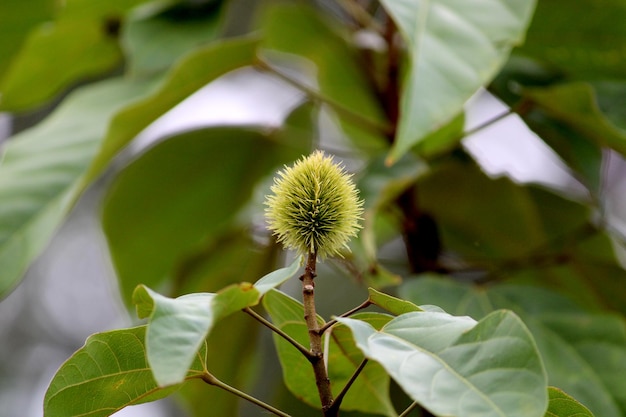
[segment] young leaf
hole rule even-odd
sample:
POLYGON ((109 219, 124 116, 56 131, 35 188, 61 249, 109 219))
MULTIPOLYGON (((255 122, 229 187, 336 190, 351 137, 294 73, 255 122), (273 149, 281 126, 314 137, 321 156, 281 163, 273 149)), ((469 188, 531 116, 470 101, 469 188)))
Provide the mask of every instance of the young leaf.
MULTIPOLYGON (((90 336, 83 347, 76 352, 60 367, 50 384, 44 399, 44 417, 86 416, 95 417, 108 416, 127 406, 156 400, 172 393, 177 387, 162 389, 158 387, 147 364, 144 341, 146 326, 110 331, 90 336)), ((189 378, 197 377, 204 372, 205 355, 203 347, 197 354, 185 376, 189 378)))
POLYGON ((410 312, 423 311, 421 308, 408 301, 400 299, 378 291, 372 288, 368 288, 370 302, 386 310, 395 315, 399 315, 410 312))
MULTIPOLYGON (((249 282, 230 286, 217 293, 198 293, 185 295, 174 299, 163 296, 144 286, 138 286, 133 295, 133 299, 137 306, 138 314, 142 317, 149 315, 150 319, 146 334, 147 358, 159 386, 166 386, 182 382, 192 361, 198 350, 217 321, 243 308, 257 304, 263 293, 249 282)), ((266 291, 294 275, 299 266, 300 260, 298 259, 289 266, 269 274, 260 280, 262 291, 266 291)))
POLYGON ((445 0, 428 1, 414 0, 381 0, 384 6, 397 25, 407 45, 410 61, 402 89, 399 125, 395 143, 388 157, 389 164, 397 161, 409 148, 418 143, 427 135, 451 121, 461 110, 465 102, 482 86, 489 82, 496 74, 507 58, 512 47, 521 43, 535 7, 535 0, 484 0, 468 2, 445 0))
POLYGON ((409 396, 436 415, 463 417, 475 416, 542 417, 547 407, 547 380, 539 354, 531 335, 518 317, 508 311, 496 311, 477 323, 468 317, 456 317, 436 312, 415 312, 402 315, 389 322, 379 332, 363 321, 340 317, 337 321, 351 328, 357 345, 367 357, 380 363, 409 396))
POLYGON ((549 401, 549 407, 544 417, 593 417, 593 415, 586 407, 564 392, 557 388, 553 387, 548 387, 549 401))

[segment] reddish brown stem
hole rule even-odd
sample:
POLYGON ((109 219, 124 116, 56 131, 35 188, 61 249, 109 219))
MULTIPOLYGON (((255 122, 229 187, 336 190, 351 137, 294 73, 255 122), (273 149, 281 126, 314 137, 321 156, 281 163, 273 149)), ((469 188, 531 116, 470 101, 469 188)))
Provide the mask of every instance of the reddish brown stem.
POLYGON ((316 276, 316 252, 311 252, 308 256, 304 273, 300 278, 302 282, 302 287, 304 311, 304 318, 307 325, 310 343, 310 349, 311 355, 309 359, 313 367, 316 383, 322 406, 324 417, 337 417, 337 411, 332 408, 333 398, 329 380, 323 357, 322 337, 319 333, 320 326, 317 318, 314 293, 315 286, 314 279, 316 276))

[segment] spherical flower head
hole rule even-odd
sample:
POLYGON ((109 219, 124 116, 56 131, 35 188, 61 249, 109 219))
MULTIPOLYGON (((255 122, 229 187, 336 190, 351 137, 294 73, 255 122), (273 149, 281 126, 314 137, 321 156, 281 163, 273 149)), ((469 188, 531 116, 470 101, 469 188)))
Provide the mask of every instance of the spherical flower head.
POLYGON ((359 221, 363 213, 363 201, 359 199, 358 191, 351 178, 340 165, 334 163, 333 158, 325 155, 322 151, 316 151, 309 156, 301 158, 291 167, 287 167, 278 173, 271 188, 272 194, 267 197, 265 212, 269 228, 287 248, 294 249, 303 254, 315 253, 321 258, 337 255, 341 256, 340 250, 347 249, 347 242, 356 235, 361 227, 359 221))

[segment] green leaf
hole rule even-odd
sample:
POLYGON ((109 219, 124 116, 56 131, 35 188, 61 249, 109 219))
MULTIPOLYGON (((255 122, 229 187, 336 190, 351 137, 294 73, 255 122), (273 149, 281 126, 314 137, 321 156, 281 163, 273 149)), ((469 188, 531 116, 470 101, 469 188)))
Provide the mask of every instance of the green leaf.
MULTIPOLYGON (((382 414, 388 416, 396 416, 388 395, 389 377, 379 365, 374 363, 366 366, 342 402, 342 410, 351 410, 382 414)), ((278 335, 273 337, 283 372, 284 382, 293 395, 313 407, 320 408, 320 404, 313 371, 309 362, 300 352, 278 335)), ((328 373, 333 394, 337 395, 360 364, 363 356, 354 343, 346 327, 333 327, 330 333, 328 346, 328 373)), ((278 291, 269 291, 263 299, 263 305, 271 317, 273 324, 304 346, 309 344, 308 330, 304 321, 304 311, 301 303, 285 294, 278 291)), ((379 328, 391 319, 388 315, 377 313, 355 315, 379 328)), ((321 325, 323 320, 318 316, 321 325)))
POLYGON ((626 27, 612 23, 626 20, 626 4, 620 0, 604 0, 600 2, 593 0, 581 0, 574 2, 566 0, 538 1, 536 13, 528 30, 526 41, 520 52, 537 59, 551 67, 556 68, 569 78, 584 79, 614 79, 623 78, 624 73, 623 46, 626 41, 626 27))
POLYGON ((132 295, 137 308, 140 318, 149 315, 150 319, 146 336, 148 360, 159 386, 166 386, 182 382, 194 357, 216 322, 239 310, 257 304, 264 293, 294 275, 301 263, 298 258, 289 267, 280 269, 269 274, 259 280, 260 288, 248 283, 235 284, 227 287, 217 293, 197 293, 185 295, 174 299, 163 296, 144 286, 138 286, 132 295))
MULTIPOLYGON (((127 406, 156 400, 172 393, 177 387, 162 389, 157 386, 146 360, 146 349, 144 344, 145 326, 133 328, 110 331, 90 336, 83 347, 73 354, 59 369, 51 382, 44 399, 44 417, 86 416, 95 417, 108 416, 127 406)), ((204 372, 205 352, 202 348, 195 357, 185 378, 197 377, 204 372)))
POLYGON ((400 299, 378 291, 372 288, 368 288, 369 296, 369 301, 373 304, 378 306, 390 312, 395 315, 399 315, 410 312, 423 311, 421 308, 408 301, 400 299))
POLYGON ((544 417, 593 417, 593 415, 586 407, 564 392, 557 388, 553 387, 548 387, 549 401, 549 407, 544 417))
POLYGON ((593 190, 597 192, 600 186, 600 180, 602 164, 602 158, 601 147, 608 147, 626 156, 626 134, 610 123, 597 106, 593 88, 588 83, 568 83, 545 88, 524 89, 523 96, 534 104, 533 110, 524 115, 524 119, 532 129, 540 135, 543 140, 557 152, 574 171, 580 173, 593 190))
POLYGON ((20 0, 3 0, 0 5, 0 26, 3 30, 3 40, 0 44, 0 56, 4 58, 0 62, 0 81, 11 63, 13 58, 19 51, 29 32, 40 23, 52 18, 56 3, 51 0, 34 0, 27 2, 20 0))
POLYGON ((124 27, 122 34, 122 43, 128 55, 128 72, 134 75, 149 75, 166 70, 179 58, 187 52, 195 49, 215 39, 219 31, 222 15, 222 2, 212 2, 203 6, 190 6, 185 3, 178 3, 164 10, 156 10, 150 14, 135 12, 124 27))
POLYGON ((277 287, 293 276, 299 269, 303 262, 303 257, 298 257, 287 267, 281 268, 266 275, 257 281, 254 285, 262 297, 270 290, 277 287))
POLYGON ((535 4, 534 0, 484 0, 469 2, 446 0, 423 1, 419 0, 383 0, 382 3, 395 22, 407 45, 410 62, 403 81, 398 131, 394 145, 388 157, 389 164, 397 161, 404 153, 430 133, 439 129, 458 115, 466 101, 482 86, 489 82, 497 73, 506 60, 512 47, 521 43, 533 12, 535 4))
POLYGON ((151 123, 193 93, 210 82, 230 71, 251 64, 254 60, 257 43, 254 39, 246 38, 239 38, 216 43, 191 53, 180 61, 171 71, 158 90, 151 95, 118 113, 112 120, 106 137, 88 172, 84 184, 90 183, 107 167, 111 159, 139 133, 151 123))
POLYGON ((111 187, 104 204, 103 226, 120 280, 122 292, 127 298, 137 284, 142 283, 155 288, 165 279, 176 274, 184 261, 231 228, 237 212, 248 201, 257 182, 279 165, 299 157, 307 144, 285 143, 275 140, 278 133, 249 128, 217 127, 188 132, 162 142, 153 147, 122 171, 111 187))
POLYGON ((120 25, 124 14, 131 8, 144 0, 114 0, 94 6, 87 1, 74 1, 63 6, 55 22, 45 22, 32 31, 13 61, 11 66, 0 83, 1 100, 0 110, 20 111, 40 105, 77 82, 98 76, 114 69, 122 60, 122 55, 118 44, 116 27, 120 25))
POLYGON ((548 375, 550 384, 562 388, 586 405, 594 414, 609 417, 620 417, 626 412, 626 383, 621 376, 626 372, 626 324, 622 318, 614 315, 588 313, 561 295, 539 288, 514 285, 498 285, 487 288, 469 286, 441 278, 423 278, 408 282, 401 287, 402 296, 415 303, 434 302, 459 314, 471 314, 475 317, 482 317, 494 310, 504 308, 512 309, 521 317, 531 330, 543 359, 548 375))
POLYGON ((62 105, 42 123, 13 137, 4 147, 3 161, 0 165, 0 243, 0 296, 6 295, 18 282, 29 265, 44 248, 81 190, 79 186, 105 132, 110 119, 121 108, 144 94, 151 85, 119 79, 113 79, 80 89, 68 97, 62 105))
POLYGON ((323 97, 322 102, 330 102, 350 111, 351 116, 331 105, 327 107, 336 113, 341 127, 350 140, 359 148, 371 152, 377 152, 386 148, 386 141, 381 133, 387 127, 384 114, 361 67, 356 51, 349 47, 346 39, 347 35, 329 15, 320 15, 313 9, 302 5, 280 4, 272 7, 262 16, 261 23, 263 38, 261 56, 279 70, 286 61, 292 68, 296 63, 304 74, 313 77, 317 85, 313 88, 323 97))
POLYGON ((574 234, 588 222, 589 211, 585 206, 558 196, 544 189, 532 185, 521 186, 504 177, 491 179, 472 161, 449 159, 433 167, 428 174, 421 177, 417 183, 417 200, 422 211, 431 215, 436 219, 446 250, 455 251, 473 263, 487 268, 496 267, 504 259, 523 259, 530 255, 544 256, 562 249, 566 237, 574 234))
POLYGON ((367 357, 380 363, 409 396, 436 415, 457 416, 497 416, 542 417, 547 407, 547 392, 546 377, 540 357, 531 335, 519 318, 509 311, 496 311, 477 323, 469 317, 456 317, 436 312, 415 312, 402 315, 389 322, 379 331, 362 321, 341 317, 337 320, 351 329, 357 344, 367 357))

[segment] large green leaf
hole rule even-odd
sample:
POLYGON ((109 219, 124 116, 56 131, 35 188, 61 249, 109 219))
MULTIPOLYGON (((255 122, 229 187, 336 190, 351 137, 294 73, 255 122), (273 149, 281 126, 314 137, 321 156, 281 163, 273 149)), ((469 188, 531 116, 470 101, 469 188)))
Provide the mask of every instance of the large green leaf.
MULTIPOLYGON (((389 384, 389 377, 379 364, 372 363, 365 367, 342 402, 341 409, 345 411, 353 410, 392 416, 396 414, 388 396, 389 384)), ((283 372, 283 379, 289 390, 298 398, 312 406, 320 409, 320 404, 313 371, 309 362, 300 352, 278 335, 274 335, 275 344, 283 372)), ((357 348, 348 330, 344 326, 333 327, 330 333, 327 353, 328 373, 333 393, 336 396, 346 384, 363 359, 363 355, 357 348)), ((304 318, 304 311, 301 303, 279 291, 271 291, 263 298, 263 305, 271 317, 273 324, 304 346, 309 344, 308 332, 304 318)), ((364 313, 357 316, 376 327, 379 328, 390 320, 390 316, 377 313, 364 313)), ((324 323, 320 316, 319 321, 324 323)))
POLYGON ((343 34, 334 20, 328 15, 322 16, 313 9, 302 5, 282 4, 271 8, 263 17, 261 23, 263 38, 261 56, 270 63, 278 68, 290 59, 305 58, 296 62, 306 75, 314 76, 314 90, 324 98, 321 102, 330 102, 348 110, 350 114, 339 110, 333 105, 329 106, 330 111, 334 110, 344 131, 357 147, 372 152, 383 150, 387 145, 381 131, 386 123, 384 114, 357 59, 356 51, 349 47, 343 34))
POLYGON ((439 129, 459 113, 467 100, 494 77, 505 62, 512 47, 522 42, 535 6, 535 0, 481 0, 469 2, 456 0, 383 0, 382 3, 397 25, 407 45, 409 61, 402 88, 399 126, 394 145, 388 158, 388 162, 395 162, 410 148, 430 133, 439 129))
MULTIPOLYGON (((162 389, 158 387, 149 368, 146 357, 146 347, 144 343, 145 326, 133 328, 110 331, 90 336, 83 347, 73 354, 59 369, 51 382, 44 399, 44 417, 84 416, 95 417, 108 416, 127 406, 156 400, 172 393, 177 387, 162 389)), ((186 378, 198 377, 205 371, 206 353, 203 347, 198 353, 186 374, 186 378)))
POLYGON ((257 43, 254 39, 246 38, 228 40, 210 45, 191 53, 180 61, 170 72, 160 88, 151 95, 118 113, 112 121, 106 137, 100 149, 91 166, 84 183, 87 184, 97 177, 105 168, 113 157, 140 132, 155 120, 203 86, 230 71, 251 64, 254 59, 257 43))
POLYGON ((291 265, 273 272, 260 279, 255 285, 245 283, 232 285, 217 293, 197 293, 185 295, 174 299, 163 296, 144 286, 138 286, 133 295, 133 300, 137 306, 137 311, 140 318, 150 317, 146 335, 147 357, 159 387, 181 383, 199 349, 216 322, 235 312, 258 303, 263 294, 293 276, 299 268, 302 259, 296 259, 291 265))
POLYGON ((43 249, 69 209, 80 190, 79 186, 105 132, 110 119, 119 109, 141 96, 150 88, 150 84, 114 79, 81 89, 67 98, 63 104, 49 117, 39 125, 15 136, 4 147, 3 161, 0 165, 0 252, 0 296, 4 295, 16 285, 29 265, 43 249))
POLYGON ((473 162, 465 160, 449 160, 434 167, 429 173, 418 180, 417 202, 421 209, 435 218, 442 234, 445 250, 456 252, 475 265, 490 268, 497 262, 507 259, 520 259, 539 254, 543 256, 561 250, 564 244, 570 243, 567 236, 574 235, 588 220, 589 213, 586 207, 535 186, 521 186, 504 177, 493 179, 489 178, 473 162))
POLYGON ((615 23, 626 20, 626 4, 620 0, 579 0, 575 2, 564 0, 538 1, 535 16, 528 30, 526 43, 521 49, 522 53, 529 55, 559 70, 568 77, 581 79, 622 78, 626 67, 623 57, 623 46, 626 41, 626 26, 615 23))
POLYGON ((543 417, 548 403, 545 371, 531 334, 518 317, 508 311, 497 311, 487 316, 477 323, 469 317, 456 317, 440 312, 414 312, 401 315, 391 321, 378 331, 363 321, 340 317, 338 321, 351 329, 357 344, 367 357, 380 363, 409 396, 436 415, 455 416, 494 416, 543 417))
POLYGON ((550 384, 563 389, 580 401, 598 416, 616 417, 624 415, 626 408, 626 383, 621 376, 626 372, 626 324, 623 319, 614 315, 588 313, 561 295, 537 288, 511 285, 499 285, 488 288, 474 287, 440 278, 423 278, 407 282, 401 289, 402 296, 415 303, 435 303, 457 314, 470 314, 474 317, 480 318, 497 309, 508 308, 518 313, 532 332, 545 364, 550 384))
POLYGON ((602 163, 602 148, 611 148, 626 156, 626 134, 615 127, 608 120, 601 112, 596 103, 595 94, 591 85, 584 83, 569 83, 543 88, 524 89, 523 96, 528 102, 533 104, 531 110, 523 114, 524 120, 544 141, 556 151, 590 189, 597 193, 600 187, 602 163))
POLYGON ((44 23, 31 32, 0 84, 1 99, 0 109, 15 111, 24 110, 41 104, 76 83, 109 72, 121 63, 122 57, 117 38, 117 32, 122 18, 126 11, 145 0, 122 0, 108 1, 93 7, 88 0, 68 1, 61 9, 55 22, 44 23))
POLYGON ((549 406, 547 411, 545 417, 594 417, 589 410, 573 398, 557 388, 549 387, 549 406))
POLYGON ((188 132, 162 142, 153 147, 122 171, 112 186, 104 205, 103 224, 115 266, 119 275, 123 293, 127 298, 135 286, 141 283, 155 288, 167 278, 175 275, 180 263, 230 228, 237 212, 248 200, 257 182, 280 164, 295 159, 305 152, 305 143, 285 143, 277 140, 280 133, 231 127, 217 127, 188 132))
POLYGON ((3 0, 0 5, 0 27, 2 31, 2 39, 0 46, 0 80, 3 78, 4 73, 11 63, 14 55, 18 52, 29 32, 38 24, 52 17, 56 3, 52 0, 35 0, 27 2, 20 0, 3 0))
POLYGON ((222 17, 221 8, 221 2, 211 2, 207 4, 195 5, 182 2, 163 10, 158 10, 147 16, 143 13, 136 13, 125 25, 122 34, 122 43, 128 55, 128 72, 135 76, 157 73, 166 70, 182 55, 215 39, 219 29, 222 17))

